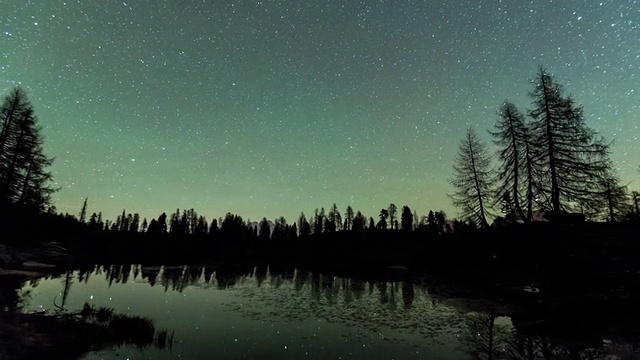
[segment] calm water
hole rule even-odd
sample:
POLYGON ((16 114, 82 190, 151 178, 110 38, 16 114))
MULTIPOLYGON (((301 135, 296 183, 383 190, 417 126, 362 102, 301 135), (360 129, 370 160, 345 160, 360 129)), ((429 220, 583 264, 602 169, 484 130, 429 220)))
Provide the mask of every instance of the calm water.
MULTIPOLYGON (((422 280, 395 274, 392 280, 377 279, 368 281, 296 270, 261 267, 238 268, 188 267, 147 267, 135 266, 98 266, 93 269, 69 272, 61 277, 41 279, 25 286, 21 291, 26 301, 25 311, 78 312, 87 303, 96 307, 107 307, 120 314, 150 318, 156 330, 172 334, 164 346, 141 346, 133 344, 111 347, 86 354, 85 359, 318 359, 441 359, 490 358, 543 358, 546 349, 555 358, 571 358, 565 346, 552 338, 520 335, 509 317, 489 314, 482 311, 475 300, 457 298, 422 280)), ((620 344, 601 338, 601 347, 584 346, 574 349, 575 355, 619 351, 635 358, 634 348, 626 343, 620 344)))

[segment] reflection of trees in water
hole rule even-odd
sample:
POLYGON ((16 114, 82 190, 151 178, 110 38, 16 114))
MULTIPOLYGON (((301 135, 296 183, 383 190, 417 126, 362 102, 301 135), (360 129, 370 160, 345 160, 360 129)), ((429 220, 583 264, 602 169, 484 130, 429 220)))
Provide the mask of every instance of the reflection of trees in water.
POLYGON ((506 335, 506 350, 509 358, 516 359, 530 360, 541 359, 549 359, 553 358, 556 346, 550 343, 549 340, 539 337, 533 337, 525 334, 515 327, 506 335))
POLYGON ((470 355, 473 359, 484 360, 501 359, 504 355, 506 344, 506 335, 508 331, 505 325, 500 325, 496 324, 496 316, 488 313, 477 313, 468 315, 467 320, 468 331, 462 339, 462 343, 466 353, 470 355))
MULTIPOLYGON (((69 359, 79 358, 88 352, 118 346, 133 346, 139 349, 154 347, 158 349, 171 349, 173 342, 173 333, 166 330, 156 330, 151 319, 137 316, 120 314, 109 308, 96 308, 86 304, 81 311, 71 312, 64 308, 74 281, 87 281, 88 272, 68 272, 55 276, 62 278, 62 290, 59 304, 55 303, 57 310, 52 313, 22 313, 22 306, 29 302, 31 294, 27 291, 20 291, 26 281, 13 278, 3 279, 0 294, 0 359, 38 359, 42 358, 69 359)), ((31 280, 30 284, 35 287, 40 280, 31 280)))
MULTIPOLYGON (((597 330, 603 320, 580 315, 592 312, 579 310, 559 320, 553 317, 565 313, 557 310, 550 315, 542 313, 536 318, 525 322, 513 321, 506 317, 488 315, 489 308, 485 302, 474 303, 473 298, 460 297, 462 304, 457 304, 445 287, 428 283, 418 283, 410 279, 388 281, 379 277, 374 280, 340 277, 323 273, 306 271, 284 266, 273 267, 236 265, 232 266, 181 266, 149 267, 137 265, 110 265, 83 269, 77 272, 61 274, 63 285, 86 281, 93 276, 103 276, 109 284, 124 283, 128 281, 147 282, 153 286, 157 284, 167 291, 182 291, 188 287, 212 288, 229 291, 233 298, 237 297, 238 301, 227 306, 232 310, 263 321, 319 319, 349 326, 365 327, 370 331, 383 333, 385 329, 421 335, 428 339, 448 334, 464 334, 460 342, 470 357, 478 359, 593 359, 602 358, 613 359, 636 358, 636 348, 628 344, 629 340, 603 343, 604 332, 597 330), (573 334, 572 338, 562 337, 562 334, 573 334), (469 311, 474 311, 469 317, 462 316, 469 311), (463 303, 473 303, 472 310, 463 303), (561 331, 548 331, 561 326, 561 331)), ((626 333, 618 328, 617 333, 626 333)))
POLYGON ((467 330, 461 340, 461 344, 465 353, 472 359, 485 360, 545 360, 549 359, 566 360, 590 360, 603 359, 612 360, 635 359, 640 358, 637 347, 630 344, 618 344, 608 340, 593 341, 553 339, 548 336, 537 334, 532 334, 514 324, 509 321, 501 321, 509 318, 499 317, 491 313, 482 312, 478 313, 471 313, 466 316, 467 330))
POLYGON ((461 340, 461 344, 464 350, 472 359, 485 360, 511 359, 516 360, 563 359, 590 359, 581 355, 577 357, 572 356, 564 357, 567 351, 556 344, 552 344, 549 339, 536 336, 529 336, 522 332, 508 321, 499 321, 508 319, 504 317, 499 317, 494 314, 483 312, 478 313, 471 313, 466 316, 467 330, 461 340))
POLYGON ((402 296, 405 310, 406 309, 410 309, 412 306, 413 302, 415 298, 415 293, 413 284, 410 283, 405 281, 406 282, 402 282, 402 296))
POLYGON ((105 342, 104 347, 108 344, 120 346, 133 345, 141 349, 147 347, 154 347, 158 349, 172 349, 174 333, 167 330, 156 330, 152 320, 144 317, 120 314, 115 313, 113 309, 103 307, 97 308, 85 303, 83 310, 79 314, 80 320, 86 324, 95 325, 96 338, 105 342))
POLYGON ((331 322, 340 322, 349 326, 366 325, 375 331, 386 328, 403 330, 408 332, 432 335, 442 331, 455 332, 456 325, 462 325, 451 307, 437 305, 431 298, 425 285, 418 285, 411 281, 362 280, 300 270, 287 266, 170 266, 149 267, 138 265, 104 265, 78 271, 78 278, 87 281, 90 276, 103 276, 110 285, 135 281, 146 281, 152 286, 159 285, 167 291, 182 291, 189 287, 228 289, 244 298, 254 299, 238 310, 250 316, 269 320, 274 318, 305 319, 313 316, 331 322), (262 308, 265 303, 274 305, 269 313, 262 308))
MULTIPOLYGON (((311 289, 311 295, 314 300, 319 301, 324 297, 328 302, 330 304, 334 304, 342 289, 341 284, 334 276, 317 273, 310 273, 311 289)), ((280 276, 276 275, 272 278, 281 278, 280 276)), ((304 288, 304 284, 302 284, 302 288, 304 288)), ((304 280, 308 278, 303 278, 304 280)))
POLYGON ((188 286, 191 282, 191 278, 189 275, 189 267, 165 267, 162 272, 160 281, 165 290, 169 290, 170 285, 172 290, 182 292, 186 286, 188 286))
POLYGON ((252 318, 267 322, 274 322, 283 320, 302 321, 309 319, 318 319, 360 329, 368 334, 375 334, 386 341, 406 341, 404 336, 410 334, 417 335, 427 343, 442 342, 447 333, 453 337, 463 325, 454 309, 446 306, 433 306, 426 287, 410 281, 398 281, 366 280, 334 276, 315 272, 299 271, 289 272, 285 274, 270 270, 266 281, 260 280, 260 271, 242 277, 231 292, 239 296, 238 302, 229 305, 232 311, 240 312, 252 318))
POLYGON ((64 276, 62 282, 63 286, 63 290, 61 294, 61 303, 59 304, 56 303, 56 299, 54 297, 53 303, 55 307, 61 311, 64 311, 65 309, 66 302, 68 298, 71 287, 73 283, 73 274, 71 271, 67 271, 64 276))
POLYGON ((432 300, 425 285, 418 285, 411 281, 366 280, 342 277, 316 272, 310 272, 286 266, 171 266, 157 267, 109 265, 96 267, 92 274, 103 276, 109 284, 122 283, 126 281, 144 281, 153 286, 157 284, 166 290, 181 292, 188 287, 227 289, 242 297, 243 306, 234 309, 256 318, 271 321, 275 318, 282 318, 302 320, 313 316, 331 322, 340 322, 350 326, 361 326, 365 324, 374 331, 386 328, 432 336, 443 331, 454 333, 461 323, 451 307, 437 305, 432 300), (265 304, 274 306, 271 310, 265 310, 265 304))
POLYGON ((84 309, 76 313, 64 312, 56 315, 36 314, 0 314, 1 327, 0 338, 0 359, 43 359, 47 358, 62 359, 76 359, 91 351, 110 348, 114 346, 133 346, 140 349, 153 347, 160 350, 171 349, 173 342, 173 333, 166 330, 156 330, 152 321, 146 318, 137 316, 117 314, 113 309, 105 308, 94 308, 85 303, 84 309))

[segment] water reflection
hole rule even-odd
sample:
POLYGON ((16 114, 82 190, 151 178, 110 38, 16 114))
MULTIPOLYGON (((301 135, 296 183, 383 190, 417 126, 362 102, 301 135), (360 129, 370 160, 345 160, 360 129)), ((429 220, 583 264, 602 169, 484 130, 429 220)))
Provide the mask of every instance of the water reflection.
MULTIPOLYGON (((57 310, 78 309, 81 298, 90 298, 97 302, 113 301, 113 309, 126 313, 129 317, 149 318, 137 322, 121 333, 122 338, 109 340, 120 349, 98 355, 107 359, 128 346, 168 348, 175 343, 179 346, 170 350, 185 357, 222 352, 226 358, 249 357, 319 357, 318 348, 329 357, 420 358, 529 359, 637 359, 639 313, 635 308, 635 301, 592 299, 580 302, 569 299, 551 299, 518 297, 494 300, 481 296, 460 295, 455 289, 408 273, 344 277, 325 272, 307 271, 285 266, 177 266, 103 265, 67 272, 23 287, 22 297, 31 296, 29 311, 37 310, 52 297, 57 310), (171 332, 144 329, 152 321, 175 330, 176 342, 171 332), (48 288, 56 281, 58 287, 54 294, 48 288)), ((87 322, 109 328, 94 315, 87 322)), ((154 358, 169 357, 166 352, 149 355, 154 358)), ((103 311, 102 319, 108 310, 94 310, 93 314, 103 311)))
MULTIPOLYGON (((620 339, 614 340, 602 338, 576 337, 575 334, 561 334, 556 330, 557 337, 543 330, 537 325, 521 327, 510 318, 501 316, 486 312, 472 313, 466 315, 467 331, 461 338, 461 346, 470 359, 508 359, 527 360, 550 359, 564 359, 568 360, 577 359, 583 360, 598 359, 640 359, 637 338, 630 343, 628 339, 620 339), (538 332, 532 332, 536 327, 538 332)), ((592 325, 585 322, 583 326, 588 328, 592 325)))
POLYGON ((32 290, 17 291, 25 285, 25 280, 13 277, 3 277, 0 296, 0 359, 39 359, 44 358, 67 359, 76 359, 93 350, 117 346, 131 346, 139 349, 152 348, 170 351, 173 341, 173 332, 155 329, 153 320, 135 315, 121 314, 112 308, 95 306, 85 303, 81 310, 70 311, 65 307, 74 279, 81 277, 74 272, 66 272, 62 279, 61 301, 58 305, 54 298, 52 307, 49 311, 28 309, 28 305, 34 294, 32 289, 38 285, 41 280, 32 280, 26 287, 32 290))

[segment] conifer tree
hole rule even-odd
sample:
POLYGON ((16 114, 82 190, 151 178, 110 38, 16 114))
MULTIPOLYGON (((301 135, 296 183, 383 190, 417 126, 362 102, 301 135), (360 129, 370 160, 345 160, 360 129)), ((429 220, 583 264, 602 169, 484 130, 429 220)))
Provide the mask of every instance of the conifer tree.
POLYGON ((271 239, 275 242, 281 241, 286 239, 289 228, 287 224, 286 218, 283 216, 279 216, 281 217, 276 218, 273 231, 271 235, 271 239))
POLYGON ((134 213, 128 225, 130 227, 128 228, 129 232, 138 232, 140 227, 140 217, 138 213, 134 213))
POLYGON ((344 230, 351 230, 352 228, 353 220, 355 215, 353 210, 351 206, 350 205, 346 207, 344 218, 344 230))
POLYGON ((427 216, 426 224, 427 230, 429 233, 433 234, 437 234, 437 221, 435 215, 435 213, 431 210, 430 210, 427 216))
MULTIPOLYGON (((193 234, 200 235, 200 236, 205 235, 207 234, 209 227, 206 217, 201 215, 197 217, 196 225, 194 227, 193 234)), ((197 213, 193 212, 194 216, 195 215, 197 213)))
POLYGON ((311 227, 304 213, 305 212, 301 212, 298 222, 299 234, 299 236, 306 236, 310 234, 311 232, 311 227))
POLYGON ((376 228, 381 229, 387 229, 387 221, 386 221, 389 216, 389 212, 388 209, 384 209, 384 208, 380 210, 379 219, 380 217, 380 219, 376 227, 376 228))
POLYGON ((94 212, 90 217, 90 219, 88 223, 89 228, 95 230, 100 230, 98 226, 97 214, 94 212))
POLYGON ((622 220, 631 213, 633 208, 631 202, 631 198, 628 192, 627 186, 621 185, 619 179, 612 169, 608 174, 601 179, 601 183, 596 185, 602 189, 600 197, 595 197, 590 201, 582 204, 582 209, 586 216, 592 218, 605 220, 610 222, 614 222, 622 220))
POLYGON ((42 146, 43 138, 40 133, 41 129, 37 124, 37 119, 24 91, 17 86, 4 99, 0 107, 0 205, 12 205, 42 211, 50 204, 50 196, 55 190, 50 185, 51 173, 46 171, 46 167, 50 166, 53 160, 45 156, 42 146))
POLYGON ((540 68, 534 82, 535 87, 531 93, 533 109, 529 111, 531 130, 533 153, 533 163, 540 169, 539 173, 544 174, 542 186, 539 187, 541 191, 538 195, 545 199, 549 208, 556 211, 576 209, 590 202, 602 192, 602 188, 595 188, 593 184, 603 184, 602 180, 609 170, 608 154, 609 146, 600 138, 596 138, 597 133, 586 125, 582 108, 569 96, 564 95, 564 89, 545 68, 540 68))
POLYGON ((412 231, 413 229, 413 214, 411 210, 408 206, 407 207, 406 205, 402 207, 401 218, 401 224, 402 230, 408 231, 412 231))
POLYGON ((359 231, 364 230, 367 224, 367 220, 365 216, 359 211, 357 211, 353 219, 352 226, 351 230, 355 231, 359 231))
POLYGON ((342 218, 336 204, 334 203, 331 208, 328 215, 328 222, 332 232, 341 229, 342 225, 342 218))
POLYGON ((209 230, 209 234, 211 237, 215 237, 217 234, 219 230, 218 225, 218 220, 214 218, 213 218, 210 225, 209 230))
POLYGON ((537 177, 534 171, 535 169, 533 162, 533 150, 528 126, 523 127, 522 141, 524 166, 524 170, 526 186, 526 193, 525 197, 526 201, 526 207, 527 211, 525 221, 533 221, 533 205, 535 198, 535 191, 534 193, 535 186, 540 186, 540 181, 536 181, 537 177))
POLYGON ((494 131, 489 132, 494 138, 493 142, 499 148, 498 153, 498 159, 500 163, 496 177, 497 185, 495 196, 496 201, 502 202, 503 209, 509 209, 508 219, 512 222, 519 218, 523 220, 528 220, 521 206, 523 169, 526 164, 525 153, 523 143, 526 132, 526 126, 524 117, 513 104, 509 102, 505 102, 501 107, 499 111, 500 118, 494 126, 494 131))
POLYGON ((491 182, 490 161, 486 146, 478 137, 475 131, 470 127, 466 133, 460 144, 458 153, 455 159, 454 172, 451 182, 455 189, 454 193, 448 196, 452 199, 453 205, 461 209, 461 216, 469 221, 482 227, 488 226, 488 210, 486 205, 490 203, 491 195, 491 182))
POLYGON ((269 221, 265 218, 267 217, 263 217, 262 221, 259 224, 259 233, 258 235, 261 240, 269 240, 271 236, 271 227, 269 221))
POLYGON ((394 228, 396 222, 397 212, 397 206, 393 203, 391 203, 388 208, 388 214, 390 222, 391 229, 395 229, 394 228))
POLYGON ((420 226, 420 219, 418 214, 417 211, 414 210, 413 213, 413 230, 418 230, 420 226))
POLYGON ((438 211, 437 210, 434 214, 436 221, 436 232, 437 234, 441 234, 444 230, 446 226, 446 213, 442 210, 438 211))
MULTIPOLYGON (((79 222, 81 223, 85 223, 86 219, 87 209, 87 204, 88 198, 85 198, 83 204, 82 208, 79 215, 79 222)), ((95 213, 94 214, 95 216, 95 213)))
POLYGON ((633 191, 631 195, 632 205, 632 220, 636 221, 640 221, 640 193, 636 191, 633 191))
POLYGON ((313 232, 315 234, 322 234, 325 228, 325 210, 323 206, 320 211, 319 213, 317 208, 315 211, 314 219, 313 232))

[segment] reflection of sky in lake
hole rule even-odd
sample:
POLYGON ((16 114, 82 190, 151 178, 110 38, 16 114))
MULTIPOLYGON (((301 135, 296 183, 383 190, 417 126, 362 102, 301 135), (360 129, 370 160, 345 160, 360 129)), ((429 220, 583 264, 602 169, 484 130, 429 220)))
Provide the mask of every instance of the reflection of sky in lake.
MULTIPOLYGON (((460 358, 458 336, 463 326, 460 315, 456 310, 433 300, 424 287, 402 282, 369 282, 302 272, 273 276, 258 272, 233 278, 233 286, 227 287, 227 281, 217 277, 215 272, 208 282, 201 269, 189 277, 186 268, 175 268, 159 272, 154 287, 138 273, 135 267, 126 281, 116 279, 109 284, 109 273, 100 270, 79 281, 78 272, 73 273, 73 283, 65 303, 65 309, 78 310, 87 302, 94 305, 110 307, 121 313, 143 316, 153 319, 156 327, 176 331, 172 350, 122 348, 90 354, 87 358, 182 358, 187 359, 210 358, 360 358, 379 359, 460 358)), ((54 311, 53 300, 60 306, 63 281, 59 279, 41 279, 36 286, 26 286, 23 291, 31 290, 31 300, 28 309, 54 311)))

